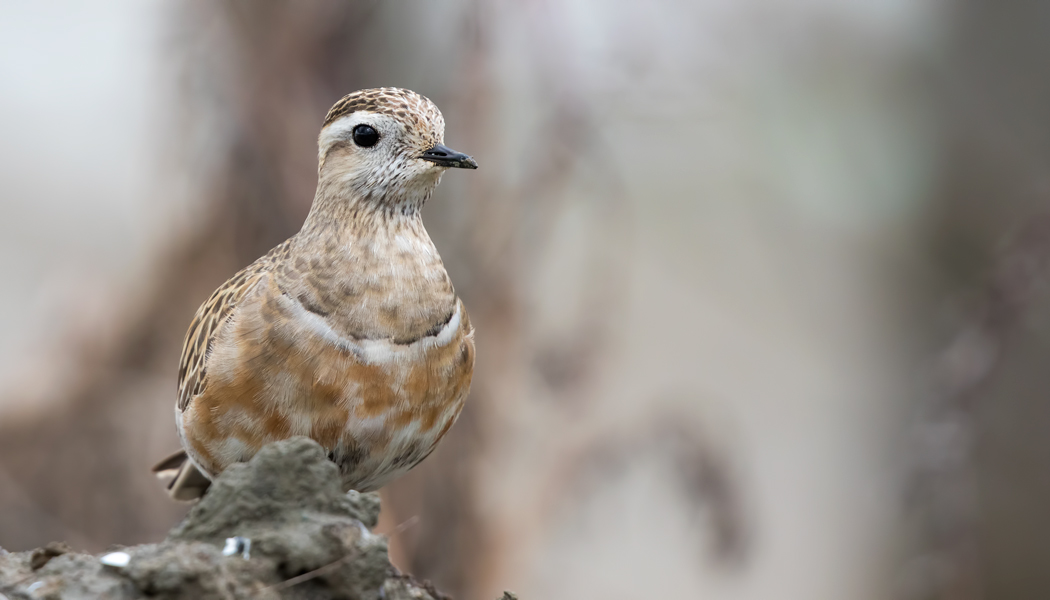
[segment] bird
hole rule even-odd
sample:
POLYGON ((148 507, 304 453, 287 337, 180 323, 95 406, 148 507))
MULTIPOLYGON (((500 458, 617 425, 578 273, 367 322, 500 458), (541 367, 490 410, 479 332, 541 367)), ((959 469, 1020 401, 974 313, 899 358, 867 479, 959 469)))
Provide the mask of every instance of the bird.
POLYGON ((318 441, 338 467, 342 490, 373 491, 407 472, 428 456, 458 418, 470 388, 475 358, 474 329, 434 244, 423 225, 420 212, 448 168, 477 169, 475 158, 444 146, 444 116, 429 98, 407 89, 386 87, 354 91, 336 102, 327 113, 318 136, 318 181, 312 206, 300 231, 228 279, 198 309, 187 331, 180 360, 175 417, 182 449, 154 466, 156 475, 171 478, 167 491, 174 500, 190 501, 200 498, 217 475, 235 463, 247 461, 267 443, 302 435, 318 441))

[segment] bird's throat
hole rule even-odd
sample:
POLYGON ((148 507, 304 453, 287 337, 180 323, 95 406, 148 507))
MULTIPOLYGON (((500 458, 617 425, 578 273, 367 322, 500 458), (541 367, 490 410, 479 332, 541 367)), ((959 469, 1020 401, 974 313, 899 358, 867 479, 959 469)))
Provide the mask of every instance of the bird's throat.
POLYGON ((455 307, 456 296, 437 250, 424 227, 418 210, 405 212, 387 209, 369 202, 333 202, 331 198, 318 198, 302 230, 292 242, 290 266, 280 283, 309 310, 323 316, 341 335, 365 339, 411 339, 422 336, 436 325, 446 321, 455 307))

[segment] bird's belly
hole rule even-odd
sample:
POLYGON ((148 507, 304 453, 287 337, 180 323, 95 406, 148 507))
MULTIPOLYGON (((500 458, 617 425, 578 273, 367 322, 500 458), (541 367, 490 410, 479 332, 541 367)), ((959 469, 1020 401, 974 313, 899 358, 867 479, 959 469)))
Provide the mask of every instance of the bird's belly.
POLYGON ((367 340, 352 347, 298 324, 272 324, 268 330, 253 329, 253 324, 245 321, 217 342, 208 361, 209 383, 203 394, 195 399, 182 417, 182 432, 190 456, 212 476, 235 462, 247 460, 269 442, 303 434, 318 441, 340 467, 344 489, 372 490, 401 474, 425 458, 458 417, 470 385, 475 353, 468 323, 456 323, 458 330, 442 339, 431 337, 403 346, 384 340, 367 340))

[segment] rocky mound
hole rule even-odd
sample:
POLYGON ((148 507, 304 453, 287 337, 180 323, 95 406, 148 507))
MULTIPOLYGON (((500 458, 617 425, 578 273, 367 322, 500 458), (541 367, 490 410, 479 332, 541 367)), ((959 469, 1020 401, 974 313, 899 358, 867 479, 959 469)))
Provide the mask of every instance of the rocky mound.
POLYGON ((125 600, 148 598, 159 599, 212 600, 255 599, 441 600, 447 596, 398 572, 388 561, 386 538, 369 532, 379 519, 379 494, 341 493, 336 466, 328 460, 320 446, 306 438, 295 438, 267 446, 249 462, 231 467, 214 481, 208 493, 162 543, 118 549, 98 556, 75 553, 59 542, 31 552, 7 553, 0 549, 0 599, 125 600))

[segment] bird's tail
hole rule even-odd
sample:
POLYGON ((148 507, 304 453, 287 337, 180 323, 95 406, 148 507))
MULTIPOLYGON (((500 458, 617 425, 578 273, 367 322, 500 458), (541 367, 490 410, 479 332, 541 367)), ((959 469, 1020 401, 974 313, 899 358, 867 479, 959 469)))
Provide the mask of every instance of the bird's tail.
POLYGON ((191 501, 199 499, 209 487, 211 482, 189 459, 184 449, 179 451, 162 460, 152 468, 152 472, 160 479, 171 479, 167 486, 168 492, 171 498, 178 501, 191 501))

